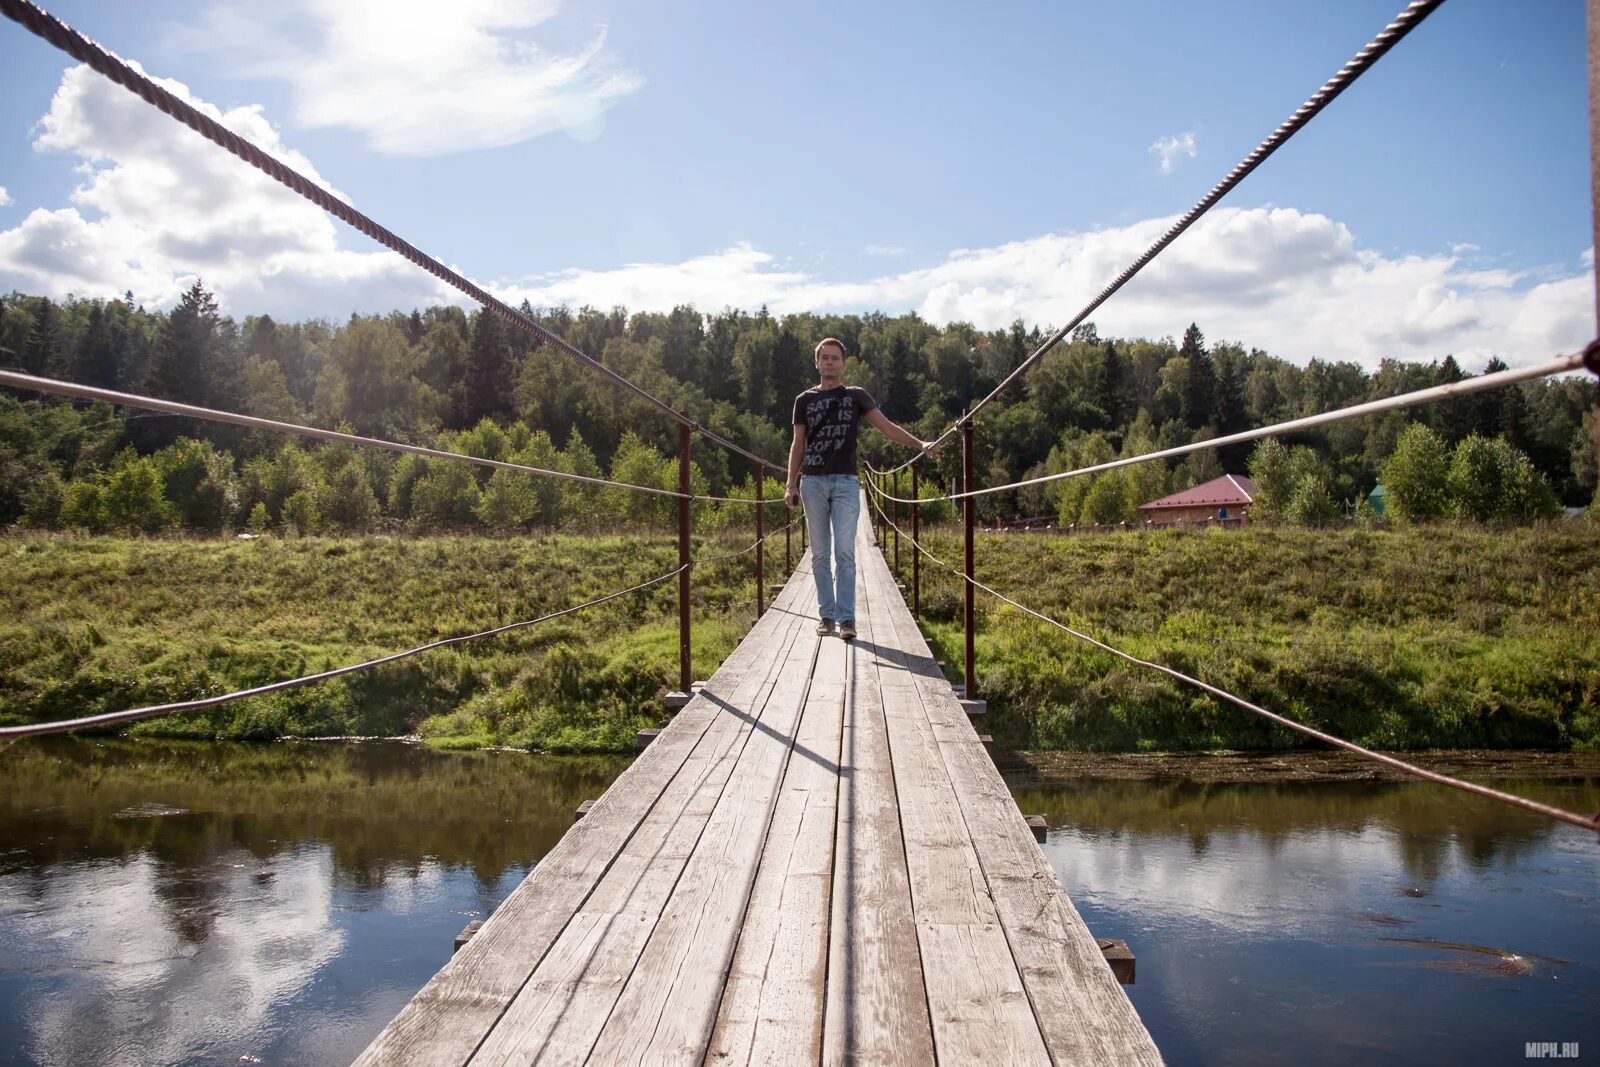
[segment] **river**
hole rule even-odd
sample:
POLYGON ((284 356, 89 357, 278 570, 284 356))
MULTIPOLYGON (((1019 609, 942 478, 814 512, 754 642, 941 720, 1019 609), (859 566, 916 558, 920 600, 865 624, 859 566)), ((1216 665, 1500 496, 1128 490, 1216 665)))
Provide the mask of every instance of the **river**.
MULTIPOLYGON (((570 825, 577 804, 602 792, 627 760, 538 757, 513 752, 445 753, 395 742, 240 745, 52 738, 17 744, 0 755, 0 1062, 48 1064, 347 1064, 448 958, 455 933, 494 910, 570 825)), ((1243 781, 1196 782, 1169 767, 1143 780, 1017 775, 1013 790, 1023 811, 1050 818, 1046 854, 1096 936, 1125 938, 1137 956, 1138 982, 1127 991, 1170 1064, 1504 1063, 1523 1060, 1526 1042, 1574 1042, 1590 1057, 1600 1056, 1600 843, 1583 832, 1417 782, 1259 781, 1244 760, 1243 781)), ((1581 811, 1600 809, 1600 774, 1497 783, 1581 811)))

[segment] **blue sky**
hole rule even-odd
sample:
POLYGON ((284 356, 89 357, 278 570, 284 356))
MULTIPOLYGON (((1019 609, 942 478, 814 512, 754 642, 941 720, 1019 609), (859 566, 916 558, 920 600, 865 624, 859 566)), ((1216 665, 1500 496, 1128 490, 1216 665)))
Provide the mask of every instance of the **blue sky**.
MULTIPOLYGON (((353 0, 128 5, 61 0, 48 9, 157 76, 175 79, 267 149, 288 153, 389 228, 507 297, 535 302, 666 307, 918 311, 934 320, 1063 322, 1395 14, 1398 0, 1311 2, 785 5, 554 0, 463 0, 451 6, 353 0)), ((1580 346, 1595 332, 1582 2, 1451 0, 1230 196, 1213 222, 1190 233, 1095 317, 1106 334, 1165 336, 1196 320, 1212 339, 1233 338, 1294 358, 1535 359, 1580 346)), ((7 22, 0 33, 0 288, 89 295, 126 289, 159 306, 201 275, 231 311, 336 317, 442 299, 431 280, 274 190, 170 121, 7 22)))

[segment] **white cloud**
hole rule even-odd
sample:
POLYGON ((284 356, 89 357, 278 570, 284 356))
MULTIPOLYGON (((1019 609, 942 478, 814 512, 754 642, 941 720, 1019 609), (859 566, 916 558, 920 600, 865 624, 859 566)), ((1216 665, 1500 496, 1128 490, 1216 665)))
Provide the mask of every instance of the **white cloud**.
MULTIPOLYGON (((81 180, 71 194, 72 207, 34 209, 16 227, 0 232, 0 286, 53 295, 115 295, 130 289, 142 303, 165 307, 198 276, 217 293, 225 309, 292 317, 405 307, 441 299, 442 286, 391 252, 352 252, 337 247, 342 223, 82 65, 65 71, 34 147, 79 156, 81 180)), ((240 107, 225 113, 193 96, 182 83, 158 78, 165 87, 312 180, 326 185, 308 159, 284 145, 258 106, 240 107)))
MULTIPOLYGON (((69 206, 39 207, 0 235, 0 287, 52 295, 112 296, 130 289, 147 306, 168 306, 198 276, 217 292, 226 311, 300 318, 408 308, 461 297, 390 252, 340 249, 344 225, 81 66, 65 72, 35 146, 78 156, 81 176, 69 206)), ((1234 339, 1301 362, 1314 357, 1374 365, 1384 357, 1427 361, 1452 353, 1469 368, 1495 354, 1516 365, 1579 349, 1593 333, 1592 252, 1581 271, 1556 266, 1521 272, 1484 268, 1494 257, 1465 246, 1431 254, 1390 255, 1363 247, 1346 226, 1326 216, 1287 208, 1220 208, 1210 213, 1092 316, 1104 336, 1169 336, 1197 321, 1212 340, 1234 339)), ((499 284, 495 291, 510 301, 663 310, 688 302, 706 310, 767 306, 775 312, 913 310, 937 324, 961 319, 991 329, 1018 319, 1043 325, 1064 322, 1175 221, 1160 217, 1121 227, 1043 235, 985 248, 955 250, 940 263, 859 280, 831 278, 781 262, 748 242, 674 263, 636 263, 605 270, 572 270, 499 284)), ((221 113, 170 80, 167 87, 313 179, 321 180, 308 160, 287 147, 257 106, 221 113)))
MULTIPOLYGON (((1453 353, 1468 366, 1497 354, 1515 366, 1579 349, 1592 333, 1592 274, 1561 276, 1546 270, 1524 274, 1476 268, 1457 253, 1393 256, 1362 248, 1347 227, 1323 215, 1282 208, 1214 209, 1093 315, 1103 336, 1170 336, 1195 320, 1212 340, 1235 339, 1301 362, 1314 357, 1373 365, 1385 357, 1427 361, 1453 353)), ((623 305, 635 310, 665 310, 685 302, 706 309, 768 307, 779 314, 803 311, 916 311, 931 322, 968 321, 982 328, 999 328, 1018 318, 1030 323, 1064 322, 1175 221, 1160 217, 1123 227, 1036 237, 983 249, 957 250, 937 265, 860 281, 836 281, 778 266, 774 256, 745 243, 675 264, 640 263, 609 270, 575 270, 496 287, 501 296, 538 305, 623 305)))
POLYGON ((65 994, 44 984, 26 989, 16 1009, 17 1033, 29 1061, 55 1063, 175 1063, 215 1057, 219 1048, 246 1047, 269 1031, 274 1012, 304 992, 343 949, 346 935, 334 920, 332 859, 326 848, 274 855, 274 878, 265 883, 253 877, 261 862, 242 850, 219 858, 234 861, 211 869, 206 897, 218 905, 205 911, 206 934, 199 942, 179 931, 171 900, 170 873, 144 852, 120 862, 102 861, 67 869, 33 890, 17 884, 0 888, 0 914, 37 916, 38 931, 29 941, 43 947, 40 962, 61 973, 65 994), (69 952, 74 959, 63 965, 60 955, 69 952))
POLYGON ((293 120, 306 127, 354 129, 379 153, 401 156, 421 156, 509 145, 559 130, 585 140, 599 135, 606 109, 644 84, 640 76, 622 67, 607 51, 605 26, 594 29, 585 45, 564 53, 541 48, 529 34, 557 16, 561 0, 457 0, 444 18, 438 5, 420 0, 293 0, 278 4, 223 4, 209 11, 199 29, 178 34, 198 50, 236 55, 241 75, 284 81, 293 96, 293 120))
POLYGON ((0 206, 5 206, 9 205, 13 202, 11 197, 4 186, 0 186, 0 206))
POLYGON ((1197 154, 1196 138, 1191 130, 1179 135, 1162 137, 1150 146, 1149 151, 1159 156, 1162 174, 1172 174, 1177 158, 1184 156, 1194 158, 1197 154))

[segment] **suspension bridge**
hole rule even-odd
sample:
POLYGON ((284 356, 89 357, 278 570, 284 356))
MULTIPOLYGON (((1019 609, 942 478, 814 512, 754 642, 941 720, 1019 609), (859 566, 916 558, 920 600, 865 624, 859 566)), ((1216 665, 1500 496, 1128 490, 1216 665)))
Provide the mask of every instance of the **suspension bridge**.
MULTIPOLYGON (((963 433, 964 476, 959 490, 928 498, 918 489, 916 459, 865 479, 864 503, 876 517, 857 530, 859 636, 853 644, 815 634, 804 527, 796 560, 791 523, 769 531, 763 476, 783 469, 657 398, 211 119, 27 0, 0 0, 1 13, 328 211, 679 425, 679 482, 676 491, 548 470, 0 370, 0 386, 293 435, 673 497, 678 505, 679 566, 640 583, 543 616, 252 689, 77 719, 0 728, 0 738, 62 732, 175 714, 321 681, 571 614, 675 579, 678 587, 680 663, 675 715, 606 793, 580 811, 571 831, 363 1052, 359 1064, 872 1062, 1161 1063, 1161 1055, 1118 981, 1132 978, 1122 946, 1089 932, 1045 858, 972 723, 983 712, 973 640, 978 591, 1112 653, 1311 736, 1442 784, 1595 831, 1600 820, 1432 772, 1325 734, 1162 664, 1137 659, 991 588, 975 577, 973 500, 982 495, 1441 400, 1600 364, 1597 346, 1546 362, 1186 446, 1006 485, 976 486, 971 468, 974 417, 1444 2, 1415 0, 1118 277, 937 438, 963 433), (692 579, 691 510, 698 501, 753 508, 755 540, 734 554, 753 556, 757 622, 706 682, 696 684, 690 650, 692 579), (917 619, 923 558, 958 578, 965 592, 962 688, 952 687, 924 641, 917 619), (692 493, 689 453, 695 435, 755 465, 754 500, 692 493), (935 557, 920 541, 919 508, 933 498, 962 504, 966 554, 960 566, 935 557), (766 551, 782 532, 787 580, 767 604, 766 551), (912 548, 909 604, 888 562, 904 537, 912 548), (900 497, 900 473, 909 468, 911 495, 900 497)), ((1600 47, 1591 25, 1591 79, 1600 47)))

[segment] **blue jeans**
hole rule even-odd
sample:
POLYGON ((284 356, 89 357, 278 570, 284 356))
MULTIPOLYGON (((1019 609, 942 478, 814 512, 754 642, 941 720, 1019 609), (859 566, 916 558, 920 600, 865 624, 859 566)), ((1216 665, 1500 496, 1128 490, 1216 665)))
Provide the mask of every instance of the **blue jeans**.
POLYGON ((855 543, 861 504, 859 476, 853 475, 807 475, 800 478, 800 490, 811 544, 813 571, 817 589, 820 618, 841 621, 854 619, 856 574, 855 543))

